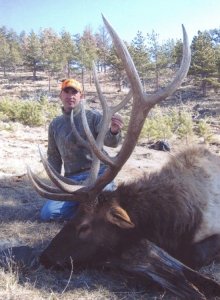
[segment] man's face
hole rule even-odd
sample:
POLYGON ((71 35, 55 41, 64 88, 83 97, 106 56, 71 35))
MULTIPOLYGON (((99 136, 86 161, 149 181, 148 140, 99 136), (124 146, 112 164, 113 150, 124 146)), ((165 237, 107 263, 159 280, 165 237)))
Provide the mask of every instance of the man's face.
POLYGON ((75 108, 80 102, 83 96, 83 94, 70 87, 65 89, 60 92, 60 98, 63 104, 64 110, 68 112, 72 110, 71 109, 75 108))

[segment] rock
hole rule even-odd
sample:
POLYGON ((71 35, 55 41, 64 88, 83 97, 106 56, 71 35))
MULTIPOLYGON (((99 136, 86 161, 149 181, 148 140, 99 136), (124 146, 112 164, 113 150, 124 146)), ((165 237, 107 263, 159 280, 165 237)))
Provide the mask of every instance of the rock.
POLYGON ((17 247, 12 247, 4 250, 0 252, 0 266, 8 268, 10 266, 19 266, 19 268, 26 268, 31 267, 33 266, 35 262, 35 258, 34 249, 29 247, 30 246, 19 246, 17 247))
POLYGON ((8 248, 17 246, 21 246, 23 245, 23 241, 18 238, 3 238, 5 239, 1 239, 0 242, 0 252, 8 248))

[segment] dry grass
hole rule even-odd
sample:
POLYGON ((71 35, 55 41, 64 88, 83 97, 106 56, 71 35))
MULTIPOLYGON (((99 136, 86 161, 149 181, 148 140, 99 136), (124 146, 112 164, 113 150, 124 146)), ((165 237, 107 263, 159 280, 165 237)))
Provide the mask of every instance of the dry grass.
MULTIPOLYGON (((40 220, 39 213, 45 201, 44 199, 37 195, 30 185, 26 175, 19 177, 11 177, 12 174, 26 174, 26 166, 31 165, 34 172, 47 180, 40 161, 37 147, 39 143, 46 151, 47 143, 47 127, 33 128, 19 124, 14 124, 15 131, 0 130, 0 218, 1 228, 0 251, 5 247, 20 245, 27 245, 34 248, 37 257, 64 224, 56 223, 45 223, 40 220)), ((64 270, 57 272, 45 269, 36 263, 35 268, 16 268, 9 265, 0 268, 0 300, 24 300, 34 299, 39 300, 43 299, 48 300, 77 300, 102 300, 159 299, 178 299, 149 279, 138 278, 125 272, 107 269, 85 270, 75 270, 73 265, 73 271, 64 270)), ((161 167, 166 160, 167 154, 163 152, 151 150, 145 147, 138 146, 124 168, 118 175, 115 184, 130 178, 131 171, 134 177, 141 176, 143 172, 150 172, 161 167)), ((42 80, 33 82, 28 72, 20 81, 18 74, 12 74, 9 79, 10 85, 6 82, 0 82, 1 95, 8 95, 12 97, 22 97, 34 94, 48 89, 48 82, 45 74, 40 74, 42 80)), ((101 76, 101 84, 104 92, 110 103, 115 105, 124 95, 117 92, 117 87, 106 85, 106 76, 101 76)), ((94 86, 86 85, 85 97, 91 108, 100 109, 100 105, 97 99, 94 86)), ((219 264, 213 264, 200 271, 220 282, 220 269, 219 264)), ((193 102, 178 100, 174 97, 167 101, 168 104, 174 101, 180 107, 186 108, 204 100, 199 97, 193 102)), ((59 92, 59 83, 52 81, 50 94, 53 101, 58 101, 55 97, 59 92)), ((205 100, 205 105, 210 104, 211 110, 217 109, 218 102, 217 96, 213 95, 212 101, 205 100)), ((214 146, 213 151, 219 152, 219 146, 214 146)), ((112 155, 119 149, 108 150, 112 155)), ((176 141, 172 141, 174 148, 176 141)), ((184 87, 187 92, 189 87, 184 87)))

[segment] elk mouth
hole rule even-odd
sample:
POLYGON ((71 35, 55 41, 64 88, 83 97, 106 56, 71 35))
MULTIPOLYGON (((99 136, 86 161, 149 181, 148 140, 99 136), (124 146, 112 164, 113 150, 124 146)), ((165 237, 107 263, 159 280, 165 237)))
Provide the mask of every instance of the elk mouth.
POLYGON ((102 267, 106 265, 107 261, 107 259, 105 259, 98 261, 95 260, 89 261, 74 262, 71 256, 60 260, 56 260, 52 259, 50 255, 46 254, 45 251, 43 251, 40 256, 39 261, 40 264, 44 266, 45 269, 52 269, 58 271, 62 271, 66 269, 71 270, 69 269, 80 270, 78 269, 92 268, 102 266, 102 267))
POLYGON ((40 256, 39 261, 39 263, 43 265, 46 269, 53 269, 57 270, 57 271, 71 268, 71 258, 66 258, 59 260, 54 260, 52 257, 53 254, 52 253, 50 254, 45 253, 45 251, 43 251, 40 256))

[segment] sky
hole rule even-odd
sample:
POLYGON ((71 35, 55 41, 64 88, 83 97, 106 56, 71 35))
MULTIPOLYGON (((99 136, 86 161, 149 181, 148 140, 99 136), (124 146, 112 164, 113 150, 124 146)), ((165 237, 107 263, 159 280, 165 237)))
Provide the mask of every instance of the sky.
POLYGON ((29 34, 32 29, 36 34, 41 29, 52 28, 55 32, 59 33, 64 29, 72 34, 82 34, 86 26, 90 25, 94 32, 98 31, 99 26, 104 26, 101 15, 104 14, 107 19, 118 33, 121 38, 130 43, 135 37, 140 30, 145 38, 153 30, 158 34, 161 41, 169 39, 182 39, 182 23, 185 27, 190 41, 197 35, 198 30, 202 31, 216 28, 220 29, 220 0, 63 0, 0 0, 0 26, 4 25, 9 29, 14 29, 18 35, 24 30, 29 34))

